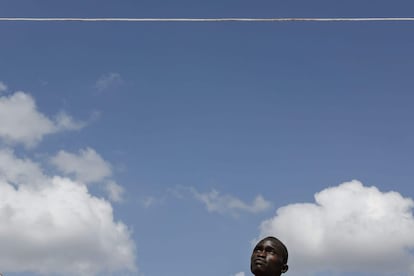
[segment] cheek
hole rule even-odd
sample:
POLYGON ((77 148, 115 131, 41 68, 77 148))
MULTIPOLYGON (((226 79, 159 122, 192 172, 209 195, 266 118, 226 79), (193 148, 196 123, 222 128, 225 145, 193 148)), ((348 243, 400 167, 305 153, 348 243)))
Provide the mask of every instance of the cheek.
POLYGON ((252 254, 250 259, 251 263, 255 257, 255 256, 256 255, 252 254))
POLYGON ((267 260, 270 264, 271 263, 279 265, 280 264, 280 260, 279 260, 278 256, 274 255, 269 255, 267 256, 267 260))

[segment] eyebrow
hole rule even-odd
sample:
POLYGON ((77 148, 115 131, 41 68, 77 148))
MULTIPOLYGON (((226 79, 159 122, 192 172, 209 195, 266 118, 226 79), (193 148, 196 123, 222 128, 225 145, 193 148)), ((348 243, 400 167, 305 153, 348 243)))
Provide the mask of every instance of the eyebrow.
POLYGON ((274 251, 279 253, 280 249, 278 246, 272 245, 266 245, 266 246, 263 244, 259 244, 255 246, 253 250, 264 249, 268 249, 270 248, 274 250, 274 251))

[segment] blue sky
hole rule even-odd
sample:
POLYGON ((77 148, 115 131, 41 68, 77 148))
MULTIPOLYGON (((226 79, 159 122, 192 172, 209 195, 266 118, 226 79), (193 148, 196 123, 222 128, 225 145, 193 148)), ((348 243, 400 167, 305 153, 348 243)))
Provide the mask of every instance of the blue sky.
MULTIPOLYGON (((75 22, 0 22, 0 220, 0 273, 19 276, 56 274, 103 275, 158 275, 236 276, 249 275, 249 258, 253 241, 265 235, 276 235, 286 242, 290 252, 290 269, 286 275, 412 275, 414 271, 413 166, 413 127, 413 22, 276 23, 83 23, 75 22)), ((414 5, 411 1, 349 1, 338 3, 331 1, 161 1, 6 1, 0 1, 0 17, 379 17, 409 17, 414 5)))

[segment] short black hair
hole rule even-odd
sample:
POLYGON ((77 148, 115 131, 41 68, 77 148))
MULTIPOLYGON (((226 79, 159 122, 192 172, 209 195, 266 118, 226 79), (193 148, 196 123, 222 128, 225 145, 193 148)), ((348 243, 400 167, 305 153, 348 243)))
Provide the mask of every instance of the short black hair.
POLYGON ((263 241, 268 240, 272 241, 277 245, 278 249, 280 249, 282 256, 281 255, 283 263, 283 264, 287 264, 288 260, 288 252, 287 248, 284 244, 284 243, 280 241, 280 240, 273 236, 270 236, 263 238, 259 243, 263 241))

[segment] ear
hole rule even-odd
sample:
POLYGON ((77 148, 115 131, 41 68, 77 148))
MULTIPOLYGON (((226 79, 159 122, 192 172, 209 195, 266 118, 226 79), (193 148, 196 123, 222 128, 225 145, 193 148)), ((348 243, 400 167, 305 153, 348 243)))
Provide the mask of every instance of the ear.
POLYGON ((281 272, 284 273, 288 271, 288 265, 286 264, 285 263, 282 267, 281 272))

